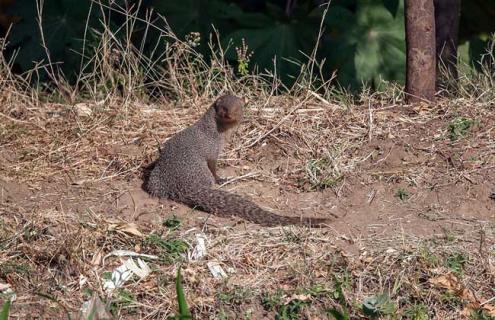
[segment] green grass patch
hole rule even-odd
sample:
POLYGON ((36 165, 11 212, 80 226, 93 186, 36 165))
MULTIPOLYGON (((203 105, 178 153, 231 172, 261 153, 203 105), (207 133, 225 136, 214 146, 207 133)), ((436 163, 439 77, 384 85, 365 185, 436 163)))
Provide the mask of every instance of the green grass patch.
POLYGON ((462 117, 461 117, 454 120, 450 123, 448 129, 450 141, 456 141, 465 136, 470 129, 471 129, 474 124, 474 120, 462 117))

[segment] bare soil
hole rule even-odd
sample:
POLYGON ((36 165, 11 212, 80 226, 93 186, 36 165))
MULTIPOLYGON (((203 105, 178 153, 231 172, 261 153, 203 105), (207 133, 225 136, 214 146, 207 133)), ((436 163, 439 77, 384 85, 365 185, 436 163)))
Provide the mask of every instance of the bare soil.
MULTIPOLYGON (((141 188, 144 168, 156 158, 158 143, 199 116, 205 103, 197 102, 194 108, 141 106, 124 115, 90 106, 96 115, 89 119, 64 105, 47 105, 18 117, 9 114, 2 120, 0 142, 0 283, 9 283, 18 296, 11 310, 12 319, 61 318, 79 311, 88 288, 101 294, 101 274, 119 265, 119 258, 109 258, 105 265, 94 257, 118 249, 157 254, 145 240, 147 234, 174 235, 194 246, 194 233, 204 232, 209 240, 207 261, 219 260, 226 269, 235 269, 227 281, 214 280, 204 261, 187 262, 183 267, 187 296, 196 318, 219 318, 221 313, 232 319, 250 314, 252 319, 273 318, 281 307, 267 308, 262 297, 279 289, 283 290, 286 306, 300 289, 322 284, 334 289, 331 274, 338 274, 335 266, 345 265, 352 280, 347 292, 349 305, 373 293, 388 292, 397 304, 401 318, 413 300, 427 305, 431 319, 457 318, 469 303, 463 301, 453 307, 422 295, 433 287, 420 280, 414 297, 413 280, 398 291, 392 284, 405 280, 400 268, 416 268, 409 276, 417 279, 417 267, 395 265, 401 252, 418 252, 425 244, 437 244, 430 251, 448 260, 453 251, 470 258, 463 271, 465 281, 485 300, 495 296, 495 201, 489 197, 495 190, 495 118, 493 105, 473 106, 442 104, 426 110, 415 110, 407 106, 375 107, 372 120, 366 106, 346 111, 315 103, 304 105, 305 112, 295 113, 282 108, 274 115, 258 106, 248 110, 247 123, 236 134, 222 161, 221 174, 232 179, 223 188, 248 197, 262 206, 284 215, 331 217, 334 222, 322 230, 299 228, 263 228, 235 217, 223 218, 196 211, 175 202, 150 198, 141 188), (334 156, 323 170, 336 179, 329 185, 318 185, 308 177, 308 160, 327 158, 330 149, 334 156), (450 125, 458 118, 473 119, 473 126, 452 140, 450 125), (112 230, 109 225, 134 223, 144 238, 112 230), (179 230, 169 231, 162 222, 175 215, 182 222, 179 230), (234 291, 241 287, 250 289, 246 294, 234 291), (81 275, 90 280, 84 285, 79 283, 81 275), (486 268, 476 271, 483 260, 486 268), (287 120, 277 125, 286 114, 287 120)), ((177 311, 173 282, 176 263, 153 264, 155 272, 140 284, 133 283, 126 289, 135 296, 132 305, 119 304, 116 313, 121 319, 159 318, 177 311)), ((299 318, 318 319, 329 317, 324 311, 337 302, 313 295, 300 312, 299 318)), ((427 278, 449 273, 448 268, 441 264, 420 272, 427 278)))

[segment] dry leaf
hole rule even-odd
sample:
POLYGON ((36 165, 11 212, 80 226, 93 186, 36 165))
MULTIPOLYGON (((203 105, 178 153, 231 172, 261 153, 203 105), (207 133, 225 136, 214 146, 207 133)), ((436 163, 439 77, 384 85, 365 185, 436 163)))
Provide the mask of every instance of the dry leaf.
POLYGON ((101 264, 102 258, 102 252, 100 249, 98 252, 94 254, 92 259, 90 263, 94 266, 99 266, 101 264))
POLYGON ((455 291, 458 285, 458 280, 456 276, 450 273, 447 273, 449 274, 439 276, 435 278, 429 280, 429 282, 437 286, 448 289, 449 290, 455 291))
POLYGON ((495 306, 494 306, 490 304, 485 304, 481 306, 482 309, 486 311, 487 314, 493 317, 495 317, 495 306))
POLYGON ((137 227, 135 223, 119 223, 115 224, 110 224, 108 227, 108 231, 113 231, 130 234, 135 236, 142 237, 143 235, 137 228, 137 227))
POLYGON ((469 289, 465 287, 460 283, 458 278, 452 273, 448 273, 429 280, 429 282, 439 287, 444 288, 453 293, 462 299, 469 302, 467 306, 463 310, 461 313, 464 316, 469 316, 472 312, 477 310, 482 309, 487 312, 491 316, 495 316, 495 306, 488 304, 481 304, 480 299, 476 298, 475 294, 469 289))
POLYGON ((288 297, 286 298, 284 302, 285 306, 286 305, 292 301, 294 300, 307 301, 311 299, 311 297, 310 295, 302 294, 295 294, 288 297))

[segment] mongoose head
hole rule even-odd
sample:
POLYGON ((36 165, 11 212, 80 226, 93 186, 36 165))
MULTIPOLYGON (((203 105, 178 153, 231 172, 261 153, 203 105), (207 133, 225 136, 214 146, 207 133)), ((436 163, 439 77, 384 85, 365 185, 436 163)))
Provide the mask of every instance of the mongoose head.
POLYGON ((242 110, 246 102, 242 99, 233 95, 228 94, 220 97, 214 102, 215 114, 216 120, 218 125, 227 129, 237 125, 242 121, 243 114, 242 110))

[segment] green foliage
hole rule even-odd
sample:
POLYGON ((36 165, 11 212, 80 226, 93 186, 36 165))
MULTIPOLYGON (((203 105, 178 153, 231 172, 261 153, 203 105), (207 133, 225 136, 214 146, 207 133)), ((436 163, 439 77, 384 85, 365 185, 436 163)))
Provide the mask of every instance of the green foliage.
POLYGON ((219 292, 217 295, 218 300, 224 303, 234 305, 238 305, 245 302, 253 297, 253 293, 251 289, 241 286, 235 286, 231 289, 229 289, 225 291, 219 292))
POLYGON ((9 299, 6 300, 8 301, 5 301, 0 312, 0 320, 8 320, 9 318, 9 313, 11 304, 11 300, 9 299))
POLYGON ((455 294, 448 291, 445 291, 440 297, 440 299, 441 303, 453 308, 460 306, 463 303, 459 296, 458 296, 455 294))
POLYGON ((340 310, 333 308, 334 309, 331 309, 327 312, 336 320, 350 320, 350 316, 348 311, 344 309, 340 310))
POLYGON ((342 306, 346 305, 347 303, 344 292, 344 288, 350 288, 351 284, 350 275, 348 272, 346 272, 340 277, 336 275, 333 276, 334 281, 334 285, 333 298, 337 300, 342 306))
POLYGON ((432 268, 433 268, 437 267, 440 263, 440 258, 433 253, 428 249, 428 248, 424 247, 420 249, 420 259, 421 259, 423 263, 425 263, 427 267, 432 268))
MULTIPOLYGON (((180 37, 185 39, 192 32, 199 33, 197 50, 205 55, 209 53, 208 43, 211 32, 219 31, 221 45, 228 49, 225 56, 232 64, 236 64, 239 75, 244 76, 255 68, 273 71, 276 58, 276 72, 287 84, 291 83, 318 41, 319 28, 326 7, 309 0, 296 1, 294 7, 287 10, 285 1, 263 0, 263 8, 258 10, 241 9, 246 1, 216 0, 179 0, 139 2, 131 0, 103 1, 103 10, 96 2, 72 0, 46 0, 42 9, 43 36, 52 61, 57 62, 68 78, 79 70, 84 37, 89 46, 98 39, 97 35, 103 21, 112 30, 120 30, 120 37, 130 36, 135 46, 153 50, 161 34, 153 28, 149 29, 139 26, 128 35, 122 26, 126 16, 107 8, 126 7, 125 3, 134 6, 136 14, 143 19, 148 8, 165 17, 172 30, 180 37), (242 47, 249 47, 252 53, 239 54, 242 47)), ((380 87, 382 79, 403 82, 405 77, 404 0, 337 0, 331 2, 324 20, 322 33, 316 58, 325 61, 323 72, 329 76, 337 69, 338 81, 343 87, 358 88, 364 83, 375 88, 380 87)), ((10 49, 20 48, 16 61, 24 71, 31 68, 34 61, 47 61, 37 20, 36 1, 15 0, 8 10, 8 15, 20 17, 20 21, 14 25, 9 35, 10 49)), ((460 44, 467 43, 469 59, 474 66, 479 66, 477 62, 487 43, 487 35, 495 30, 493 23, 495 8, 495 3, 483 1, 462 1, 460 44)))
POLYGON ((392 302, 387 294, 379 294, 381 295, 369 297, 364 300, 362 306, 364 314, 368 316, 375 317, 386 315, 393 315, 396 311, 396 305, 392 302))
POLYGON ((399 0, 383 0, 383 4, 386 9, 395 17, 400 13, 399 10, 401 3, 399 0))
POLYGON ((180 271, 179 267, 177 274, 176 281, 176 286, 177 298, 179 307, 180 319, 189 319, 191 318, 191 314, 188 307, 184 292, 182 285, 182 280, 180 271))
POLYGON ((468 258, 464 255, 460 253, 455 253, 457 254, 453 254, 446 259, 445 264, 446 267, 456 274, 460 275, 463 272, 465 264, 468 262, 468 258))
POLYGON ((398 189, 395 195, 398 198, 402 201, 403 201, 407 200, 410 196, 408 191, 402 188, 398 189))
POLYGON ((8 275, 16 274, 19 276, 25 276, 23 277, 29 276, 32 271, 30 267, 14 259, 12 259, 0 264, 0 277, 4 278, 8 278, 10 276, 8 275))
POLYGON ((320 298, 328 295, 331 293, 333 293, 328 288, 321 284, 317 284, 309 288, 305 288, 299 291, 301 292, 301 293, 309 295, 316 298, 320 298))
MULTIPOLYGON (((476 310, 471 313, 469 317, 469 320, 495 320, 495 317, 492 316, 487 313, 486 311, 482 310, 476 310)), ((1 316, 0 318, 1 320, 1 316)))
POLYGON ((455 141, 461 138, 466 135, 470 128, 473 126, 474 122, 472 119, 469 119, 461 117, 456 119, 449 124, 449 136, 451 141, 455 141))
POLYGON ((358 81, 369 82, 378 87, 382 79, 391 80, 404 81, 405 77, 405 42, 404 19, 403 10, 394 17, 380 5, 372 5, 368 3, 362 5, 357 13, 358 20, 358 34, 362 35, 358 39, 357 54, 355 59, 358 81))
POLYGON ((282 304, 283 291, 281 289, 277 289, 275 293, 267 293, 263 294, 261 299, 261 303, 265 310, 269 311, 273 310, 281 304, 282 304))
POLYGON ((275 315, 275 320, 294 320, 301 319, 300 313, 301 311, 302 306, 306 305, 307 303, 308 302, 297 299, 294 299, 289 302, 289 303, 282 306, 280 308, 279 312, 275 315))
POLYGON ((192 319, 192 318, 187 302, 182 284, 181 268, 179 267, 177 272, 176 281, 176 291, 179 310, 179 315, 176 315, 168 318, 168 319, 173 320, 183 320, 192 319))
POLYGON ((249 64, 252 54, 253 53, 248 51, 248 47, 245 42, 243 38, 241 47, 236 47, 237 59, 237 64, 238 64, 237 68, 238 72, 241 76, 247 76, 249 72, 249 64))
POLYGON ((214 31, 213 26, 221 30, 232 25, 227 20, 241 10, 237 5, 220 0, 182 0, 180 1, 154 1, 153 6, 156 11, 165 16, 173 31, 179 36, 184 37, 191 32, 200 32, 202 36, 201 40, 204 45, 206 43, 207 35, 214 31))
POLYGON ((405 317, 406 319, 415 320, 427 320, 429 319, 428 315, 428 311, 427 307, 423 304, 415 304, 406 309, 405 313, 405 317))
MULTIPOLYGON (((73 73, 79 65, 80 60, 80 56, 73 51, 82 52, 82 38, 83 38, 91 2, 90 1, 70 0, 60 0, 52 1, 44 1, 44 5, 42 8, 42 19, 43 37, 53 63, 63 61, 62 70, 67 74, 73 73)), ((9 10, 9 14, 20 17, 20 21, 12 28, 9 38, 12 46, 21 48, 17 56, 16 61, 21 66, 24 71, 33 67, 33 61, 43 61, 48 62, 42 44, 42 39, 37 20, 38 13, 36 3, 37 1, 21 1, 17 0, 9 10)), ((92 10, 92 14, 89 17, 88 25, 92 27, 96 26, 100 17, 99 10, 92 10)))
POLYGON ((182 254, 186 252, 188 248, 188 244, 184 241, 179 239, 165 239, 160 236, 156 234, 150 234, 146 240, 146 244, 158 247, 162 252, 162 256, 167 260, 171 262, 179 259, 182 254))
POLYGON ((113 315, 117 315, 119 311, 120 310, 124 308, 128 309, 129 311, 129 306, 130 306, 135 302, 135 298, 132 293, 128 291, 123 289, 119 289, 116 294, 116 298, 110 305, 110 311, 113 315))
POLYGON ((179 218, 174 215, 165 220, 163 223, 164 226, 168 228, 173 230, 179 228, 181 224, 181 222, 179 218))

